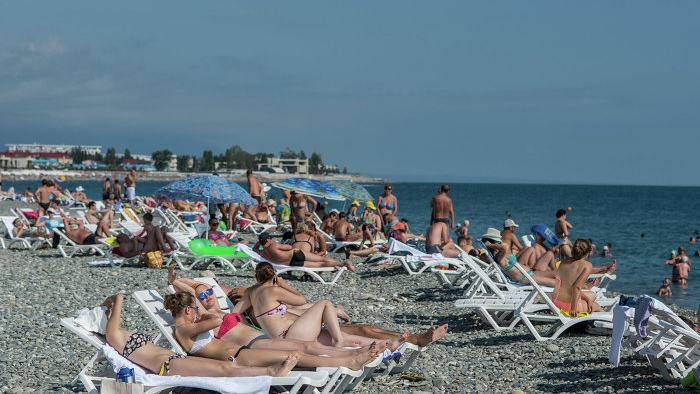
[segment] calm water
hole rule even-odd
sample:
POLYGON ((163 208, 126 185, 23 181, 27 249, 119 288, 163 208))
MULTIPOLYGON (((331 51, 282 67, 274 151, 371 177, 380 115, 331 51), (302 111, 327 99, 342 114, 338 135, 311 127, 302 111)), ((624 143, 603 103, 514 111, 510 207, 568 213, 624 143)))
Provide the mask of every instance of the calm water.
MULTIPOLYGON (((613 256, 617 261, 617 280, 610 286, 611 290, 632 294, 655 294, 664 277, 670 277, 671 268, 663 264, 671 250, 683 245, 688 255, 696 263, 691 271, 687 288, 672 285, 673 295, 667 302, 694 309, 700 305, 700 272, 700 257, 692 256, 699 247, 688 242, 696 229, 700 231, 700 210, 697 203, 700 199, 700 187, 595 186, 547 185, 453 184, 449 195, 454 203, 456 221, 470 220, 470 234, 479 237, 489 226, 501 229, 507 210, 520 226, 516 232, 519 236, 528 233, 531 226, 541 222, 553 228, 557 209, 571 207, 566 219, 575 226, 571 231, 571 238, 592 238, 600 251, 605 242, 611 242, 613 256)), ((429 202, 440 184, 416 183, 396 183, 393 190, 399 201, 399 217, 407 217, 412 233, 424 233, 430 217, 429 202)), ((61 185, 72 190, 80 183, 90 198, 100 198, 100 182, 65 182, 61 185)), ((167 183, 153 182, 138 182, 137 195, 148 195, 167 183)), ((11 185, 19 192, 29 186, 35 189, 39 182, 6 182, 2 185, 4 191, 11 185)), ((364 185, 375 197, 382 191, 383 185, 364 185)), ((596 257, 591 259, 595 266, 609 262, 610 258, 596 257)), ((343 208, 343 203, 331 201, 327 207, 343 208)), ((273 189, 271 193, 280 196, 279 190, 273 189)))

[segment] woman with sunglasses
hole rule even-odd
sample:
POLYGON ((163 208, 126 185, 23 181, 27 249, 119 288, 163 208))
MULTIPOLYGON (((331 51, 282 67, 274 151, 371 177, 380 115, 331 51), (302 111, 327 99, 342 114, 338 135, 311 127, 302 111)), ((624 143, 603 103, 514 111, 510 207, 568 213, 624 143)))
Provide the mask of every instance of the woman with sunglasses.
POLYGON ((339 356, 331 357, 312 355, 304 353, 297 353, 293 350, 251 348, 247 345, 238 346, 238 344, 220 339, 230 330, 243 322, 244 318, 239 313, 231 313, 224 315, 223 319, 217 314, 209 314, 202 307, 201 312, 194 296, 187 292, 179 292, 165 296, 164 305, 174 317, 175 329, 175 337, 180 345, 190 354, 213 359, 233 361, 240 365, 255 367, 264 367, 278 364, 294 354, 298 354, 299 359, 297 365, 303 367, 345 367, 358 370, 377 357, 380 351, 376 343, 357 351, 345 351, 339 356))
POLYGON ((121 327, 122 321, 121 312, 122 314, 123 295, 118 294, 107 298, 103 305, 107 307, 106 313, 108 318, 105 336, 108 343, 124 357, 136 364, 154 373, 162 376, 169 375, 216 377, 232 377, 255 376, 285 376, 296 365, 299 355, 293 354, 274 366, 262 367, 243 367, 233 362, 216 360, 182 355, 156 345, 148 335, 141 333, 127 331, 121 327))
POLYGON ((209 226, 208 230, 202 233, 200 238, 208 239, 213 245, 222 246, 232 246, 228 238, 224 233, 219 230, 219 220, 214 217, 211 217, 208 222, 209 226))
MULTIPOLYGON (((383 221, 386 214, 390 214, 389 222, 393 221, 398 211, 398 202, 396 196, 393 195, 393 186, 388 183, 384 185, 384 193, 379 195, 376 205, 378 209, 379 215, 383 221)), ((383 224, 388 224, 387 222, 383 222, 383 224)))
MULTIPOLYGON (((269 349, 291 351, 300 351, 312 355, 324 355, 338 357, 348 356, 348 352, 353 352, 358 350, 351 351, 321 344, 316 341, 293 341, 269 337, 257 329, 252 327, 246 318, 242 321, 233 323, 226 333, 219 336, 223 341, 230 342, 238 347, 247 346, 254 349, 269 349)), ((218 317, 219 324, 223 324, 226 313, 222 311, 212 288, 206 284, 188 279, 175 279, 174 265, 170 265, 169 283, 179 292, 187 292, 195 296, 195 303, 204 313, 218 317)), ((379 342, 377 346, 379 351, 385 350, 386 344, 379 342)), ((232 324, 236 317, 228 321, 232 324)), ((225 286, 225 290, 234 290, 225 286)))

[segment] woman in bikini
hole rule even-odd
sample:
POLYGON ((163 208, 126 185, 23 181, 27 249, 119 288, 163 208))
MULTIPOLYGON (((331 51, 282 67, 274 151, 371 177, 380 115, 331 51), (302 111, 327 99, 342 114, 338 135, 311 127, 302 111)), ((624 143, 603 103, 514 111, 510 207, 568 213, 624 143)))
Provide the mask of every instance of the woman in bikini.
POLYGON ((396 217, 396 214, 398 210, 398 203, 397 199, 393 194, 393 186, 390 184, 384 184, 384 193, 378 196, 377 205, 380 217, 383 218, 385 214, 390 214, 392 218, 396 217))
POLYGON ((572 259, 564 259, 559 266, 556 277, 557 283, 552 296, 552 300, 557 307, 572 316, 576 316, 580 313, 590 313, 604 311, 596 301, 596 294, 591 292, 584 292, 585 285, 594 268, 591 263, 585 260, 589 255, 591 251, 591 243, 586 239, 578 239, 573 243, 572 254, 572 259))
POLYGON ((201 357, 232 361, 240 365, 255 367, 265 367, 278 364, 297 353, 299 358, 297 365, 303 367, 347 367, 357 371, 375 358, 379 353, 376 343, 357 351, 342 351, 342 356, 329 357, 300 353, 290 350, 252 348, 247 345, 240 346, 236 343, 221 339, 232 329, 245 320, 239 313, 224 314, 223 318, 216 314, 210 314, 196 304, 196 298, 188 292, 179 292, 175 294, 167 295, 164 300, 164 306, 173 314, 175 325, 175 337, 180 345, 191 355, 201 357))
POLYGON ((317 202, 310 197, 304 194, 296 192, 291 192, 291 196, 290 203, 292 210, 292 214, 290 218, 292 223, 293 230, 295 230, 297 225, 305 222, 307 215, 310 215, 310 212, 314 212, 317 206, 317 202), (313 210, 309 211, 308 203, 312 203, 312 209, 313 210))
POLYGON ((288 357, 282 362, 274 366, 262 367, 243 367, 233 362, 194 357, 176 353, 156 345, 147 334, 131 332, 121 328, 122 320, 121 316, 123 300, 123 295, 118 294, 108 298, 103 305, 107 307, 108 321, 105 334, 107 342, 125 358, 153 373, 163 376, 169 375, 216 377, 231 377, 254 376, 285 376, 296 364, 299 357, 295 354, 288 357))
MULTIPOLYGON (((251 305, 256 315, 256 319, 265 332, 272 337, 305 341, 318 341, 327 345, 340 347, 351 346, 366 346, 376 341, 375 339, 344 333, 340 330, 336 309, 330 301, 322 300, 315 303, 299 316, 288 312, 288 306, 299 306, 307 304, 303 295, 288 285, 283 279, 278 277, 270 264, 264 262, 257 265, 255 273, 257 284, 247 289, 244 295, 235 307, 234 311, 245 311, 251 305)), ((407 330, 397 337, 387 341, 388 348, 393 351, 402 343, 409 334, 407 330)))
POLYGON ((209 228, 206 232, 202 233, 201 237, 209 240, 213 244, 219 246, 232 246, 227 237, 223 232, 219 231, 219 220, 214 217, 209 219, 209 228))
POLYGON ((302 251, 310 253, 314 253, 315 249, 315 241, 310 229, 306 223, 298 223, 291 240, 293 247, 302 251))

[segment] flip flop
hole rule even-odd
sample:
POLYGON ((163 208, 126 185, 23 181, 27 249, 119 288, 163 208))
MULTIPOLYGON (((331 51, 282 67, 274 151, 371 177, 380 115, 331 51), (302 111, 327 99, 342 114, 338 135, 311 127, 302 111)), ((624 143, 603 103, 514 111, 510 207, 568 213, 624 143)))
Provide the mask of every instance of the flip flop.
POLYGON ((418 382, 426 380, 427 379, 423 376, 415 373, 401 373, 400 379, 404 379, 413 382, 418 382))

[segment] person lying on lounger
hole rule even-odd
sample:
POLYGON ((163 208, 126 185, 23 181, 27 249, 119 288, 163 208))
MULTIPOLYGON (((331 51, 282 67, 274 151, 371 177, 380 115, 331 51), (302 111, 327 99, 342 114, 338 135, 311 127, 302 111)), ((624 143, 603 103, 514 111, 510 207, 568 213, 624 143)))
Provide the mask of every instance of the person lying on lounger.
MULTIPOLYGON (((276 365, 265 367, 248 367, 240 366, 235 362, 196 357, 191 357, 173 352, 154 344, 150 336, 142 333, 127 331, 121 327, 122 321, 121 314, 124 295, 118 294, 107 298, 103 305, 107 307, 106 313, 108 318, 105 336, 108 344, 124 357, 136 364, 156 374, 163 376, 173 376, 178 375, 187 376, 222 377, 265 376, 285 376, 296 364, 298 360, 298 355, 294 353, 276 365)), ((184 309, 194 308, 187 305, 184 309)))
POLYGON ((97 244, 102 237, 100 237, 84 228, 84 224, 81 219, 70 217, 64 217, 63 221, 64 223, 64 230, 66 235, 69 239, 77 244, 84 245, 92 245, 97 244))
POLYGON ((178 342, 189 354, 214 359, 234 361, 240 365, 258 367, 265 367, 279 364, 295 353, 299 355, 298 367, 347 367, 357 371, 371 361, 383 350, 376 342, 366 347, 355 350, 342 350, 342 355, 330 356, 320 356, 289 350, 252 348, 248 345, 240 345, 235 342, 223 340, 231 329, 242 323, 246 320, 238 313, 228 313, 221 317, 217 314, 210 314, 204 308, 200 307, 195 296, 188 292, 178 292, 173 294, 166 295, 164 299, 164 307, 170 311, 174 318, 175 332, 175 337, 178 342))
POLYGON ((357 269, 349 260, 344 263, 327 257, 319 256, 309 252, 305 252, 294 248, 291 245, 272 242, 270 235, 266 232, 262 232, 258 238, 258 242, 254 245, 253 249, 261 255, 265 259, 276 264, 291 266, 314 268, 344 266, 355 273, 357 269))

